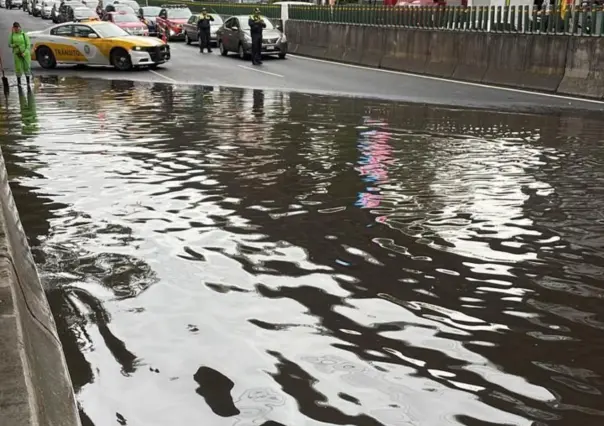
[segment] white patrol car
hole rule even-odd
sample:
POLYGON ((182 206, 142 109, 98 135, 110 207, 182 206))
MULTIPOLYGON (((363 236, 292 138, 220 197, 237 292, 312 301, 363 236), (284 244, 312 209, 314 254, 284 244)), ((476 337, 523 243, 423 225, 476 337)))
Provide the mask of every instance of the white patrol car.
POLYGON ((48 69, 55 68, 57 64, 79 64, 113 66, 119 70, 129 70, 135 67, 145 67, 154 68, 170 60, 170 48, 164 41, 155 38, 132 36, 113 23, 97 21, 91 21, 62 23, 41 31, 28 32, 32 47, 32 59, 38 62, 41 67, 48 69))

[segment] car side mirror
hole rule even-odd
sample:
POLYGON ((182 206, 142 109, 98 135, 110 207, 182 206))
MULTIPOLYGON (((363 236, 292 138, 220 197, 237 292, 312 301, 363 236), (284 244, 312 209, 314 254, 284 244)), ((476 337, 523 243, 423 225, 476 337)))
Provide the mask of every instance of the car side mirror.
POLYGON ((90 33, 89 35, 88 33, 88 38, 90 38, 94 39, 98 38, 98 35, 95 33, 90 33))

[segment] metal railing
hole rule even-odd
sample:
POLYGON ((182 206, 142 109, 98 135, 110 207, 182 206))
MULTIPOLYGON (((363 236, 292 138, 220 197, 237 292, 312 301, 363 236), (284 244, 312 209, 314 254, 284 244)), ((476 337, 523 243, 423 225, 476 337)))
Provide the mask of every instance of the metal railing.
MULTIPOLYGON (((366 6, 360 5, 325 6, 296 6, 288 6, 287 19, 338 24, 351 24, 390 27, 433 29, 455 31, 513 33, 546 34, 564 34, 588 36, 604 36, 604 8, 600 7, 583 8, 579 7, 541 11, 529 6, 486 6, 464 7, 455 6, 423 7, 366 6)), ((199 11, 204 6, 208 11, 225 16, 249 14, 258 6, 261 10, 262 14, 272 19, 283 19, 281 5, 236 4, 238 3, 205 3, 189 2, 189 7, 194 11, 199 11)), ((166 3, 166 0, 150 0, 149 4, 154 4, 166 3)))
POLYGON ((256 7, 260 8, 263 15, 272 19, 280 19, 281 17, 282 10, 280 5, 265 5, 238 3, 223 3, 189 2, 184 2, 181 0, 174 0, 170 1, 162 0, 149 0, 148 3, 151 6, 159 6, 171 3, 186 4, 194 12, 199 12, 202 8, 206 8, 208 12, 218 14, 224 17, 236 15, 248 15, 252 13, 256 7))

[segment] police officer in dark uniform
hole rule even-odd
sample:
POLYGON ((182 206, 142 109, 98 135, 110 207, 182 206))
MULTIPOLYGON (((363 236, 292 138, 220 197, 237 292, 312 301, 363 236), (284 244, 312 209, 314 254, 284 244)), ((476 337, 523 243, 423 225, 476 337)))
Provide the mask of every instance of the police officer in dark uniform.
POLYGON ((197 24, 198 36, 199 43, 200 49, 200 53, 203 53, 203 49, 207 49, 208 53, 212 53, 211 46, 211 26, 210 22, 215 20, 212 15, 208 15, 206 9, 203 7, 201 15, 197 24))
POLYGON ((252 61, 253 65, 258 65, 262 64, 261 55, 262 43, 263 29, 266 28, 266 24, 260 15, 260 9, 256 8, 253 14, 249 18, 248 24, 250 28, 250 30, 252 41, 252 61))

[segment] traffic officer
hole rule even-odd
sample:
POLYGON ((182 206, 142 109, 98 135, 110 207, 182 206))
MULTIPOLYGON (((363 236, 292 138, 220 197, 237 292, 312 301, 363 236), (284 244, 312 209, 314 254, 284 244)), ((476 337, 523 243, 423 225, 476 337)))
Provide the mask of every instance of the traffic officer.
POLYGON ((254 13, 249 18, 248 24, 250 28, 250 30, 252 41, 252 61, 253 65, 258 65, 262 64, 261 56, 262 42, 263 29, 266 28, 266 25, 260 14, 260 9, 255 7, 254 13))
POLYGON ((207 14, 206 8, 203 8, 197 24, 198 36, 200 51, 202 54, 204 49, 207 49, 208 53, 212 53, 211 46, 211 26, 210 22, 214 21, 213 16, 207 14))
POLYGON ((100 19, 103 19, 105 11, 104 10, 103 0, 100 0, 97 5, 96 10, 96 12, 100 19))

